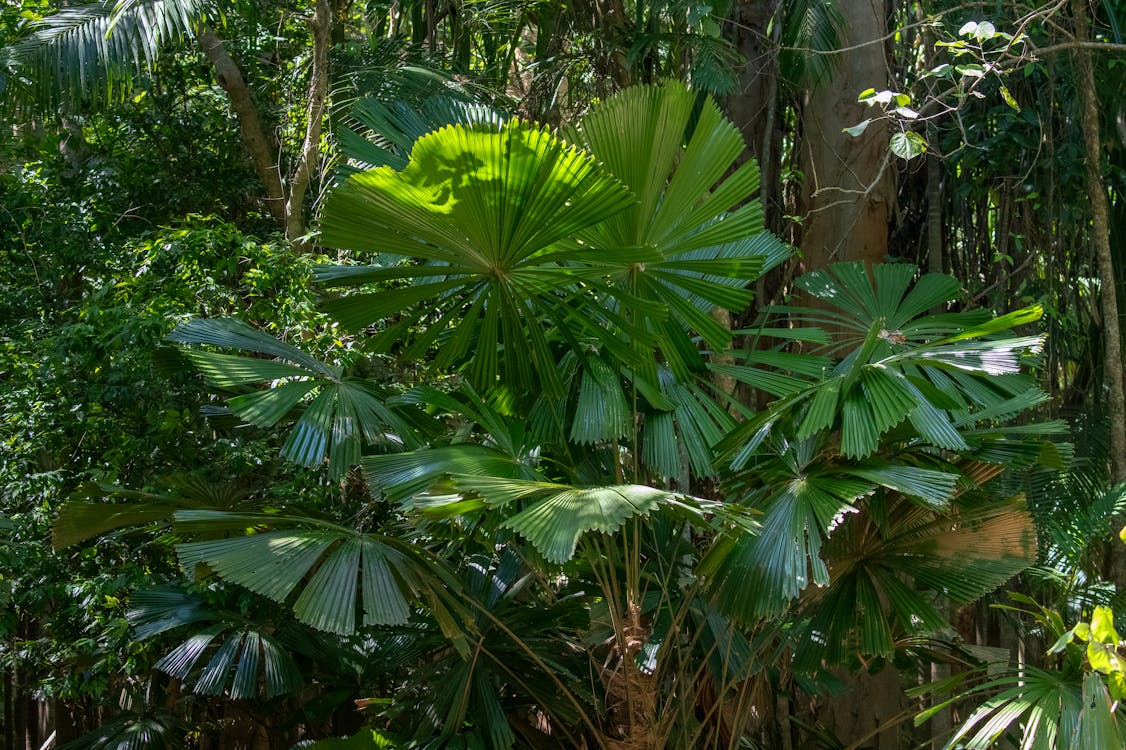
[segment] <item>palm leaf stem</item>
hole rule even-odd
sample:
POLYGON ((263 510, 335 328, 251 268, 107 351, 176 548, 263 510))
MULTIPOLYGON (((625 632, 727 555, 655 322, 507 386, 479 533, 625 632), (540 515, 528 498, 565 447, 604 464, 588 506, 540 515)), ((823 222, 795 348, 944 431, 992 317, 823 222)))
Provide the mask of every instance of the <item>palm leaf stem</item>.
MULTIPOLYGON (((515 672, 504 659, 493 653, 487 648, 482 647, 482 653, 538 703, 541 708, 549 705, 548 700, 538 694, 536 690, 515 672)), ((581 747, 581 744, 568 728, 568 722, 560 721, 556 726, 564 734, 574 747, 581 747)), ((556 725, 552 725, 554 730, 556 725)))
POLYGON ((526 643, 518 636, 499 618, 484 605, 472 597, 465 597, 466 601, 493 625, 507 636, 515 646, 525 653, 532 661, 555 685, 568 702, 572 705, 598 745, 601 750, 610 750, 606 746, 599 731, 572 691, 568 689, 546 662, 526 643))

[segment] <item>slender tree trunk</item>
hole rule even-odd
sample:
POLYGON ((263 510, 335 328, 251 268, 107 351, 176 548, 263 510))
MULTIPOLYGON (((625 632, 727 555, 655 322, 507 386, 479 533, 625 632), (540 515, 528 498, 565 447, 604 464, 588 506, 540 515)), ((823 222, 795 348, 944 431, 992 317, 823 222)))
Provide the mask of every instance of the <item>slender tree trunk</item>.
MULTIPOLYGON (((1104 351, 1104 375, 1107 391, 1110 438, 1111 477, 1114 482, 1126 481, 1126 391, 1123 380, 1123 364, 1115 272, 1109 239, 1109 216, 1106 189, 1101 173, 1099 119, 1094 75, 1090 51, 1080 47, 1074 51, 1078 72, 1076 84, 1082 108, 1080 119, 1085 147, 1087 193, 1091 215, 1091 239, 1099 269, 1101 288, 1100 300, 1103 323, 1104 351)), ((1086 0, 1072 0, 1076 41, 1082 43, 1089 39, 1086 0)))
POLYGON ((209 28, 205 28, 198 34, 198 42, 214 68, 217 81, 227 94, 231 108, 239 123, 242 140, 250 155, 256 172, 266 189, 267 209, 283 228, 287 227, 286 216, 286 199, 277 158, 277 150, 267 136, 257 108, 238 66, 226 51, 223 41, 209 28))
POLYGON ((320 160, 320 145, 323 119, 328 87, 328 54, 331 41, 331 28, 332 14, 329 0, 316 0, 315 14, 311 22, 313 48, 306 114, 306 132, 302 150, 291 180, 285 211, 286 237, 296 248, 303 249, 307 243, 302 239, 306 233, 304 202, 306 194, 312 175, 320 160))
POLYGON ((888 18, 885 0, 854 0, 848 4, 848 19, 842 30, 842 45, 848 51, 840 53, 831 81, 813 85, 805 94, 802 116, 803 225, 800 245, 807 269, 818 268, 835 261, 858 260, 870 264, 882 262, 887 254, 889 205, 893 194, 887 132, 881 127, 870 127, 857 138, 842 131, 870 116, 867 106, 856 101, 859 93, 870 87, 880 90, 888 88, 888 68, 884 40, 888 18))
POLYGON ((757 159, 760 169, 760 196, 764 210, 766 226, 774 230, 778 201, 775 194, 778 188, 777 154, 773 150, 777 93, 777 35, 781 28, 781 23, 776 23, 773 30, 776 38, 770 38, 770 23, 778 5, 777 0, 740 0, 732 9, 728 37, 743 59, 738 75, 737 91, 726 99, 725 108, 728 115, 742 133, 747 144, 749 155, 757 159))

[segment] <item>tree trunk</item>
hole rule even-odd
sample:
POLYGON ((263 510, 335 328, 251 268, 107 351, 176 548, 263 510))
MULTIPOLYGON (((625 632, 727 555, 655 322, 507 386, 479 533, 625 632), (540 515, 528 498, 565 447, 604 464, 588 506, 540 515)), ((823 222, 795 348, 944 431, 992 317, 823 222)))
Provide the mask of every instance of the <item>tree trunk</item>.
POLYGON ((321 133, 328 88, 328 54, 331 41, 331 28, 332 14, 329 0, 316 0, 315 14, 310 23, 313 45, 306 115, 306 133, 301 153, 290 183, 288 199, 285 207, 286 237, 297 249, 305 249, 306 243, 303 239, 306 233, 304 204, 306 192, 314 170, 319 163, 321 133))
POLYGON ((870 86, 878 90, 888 89, 888 66, 883 39, 888 21, 885 0, 857 0, 849 4, 848 22, 842 30, 842 45, 848 51, 840 53, 830 82, 812 86, 805 94, 802 112, 803 138, 801 148, 803 179, 803 221, 800 245, 807 270, 818 268, 835 261, 858 260, 870 264, 882 262, 887 254, 889 207, 892 191, 887 132, 881 127, 870 127, 857 138, 842 131, 870 116, 867 106, 856 101, 859 94, 870 86))
POLYGON ((845 691, 823 700, 814 718, 832 730, 842 745, 851 748, 863 747, 873 750, 897 750, 901 747, 900 726, 911 719, 915 711, 908 705, 898 671, 890 663, 874 675, 864 671, 852 674, 838 673, 847 686, 845 691))
POLYGON ((748 153, 757 160, 760 168, 760 196, 764 211, 765 225, 775 231, 779 202, 776 196, 778 186, 777 151, 774 147, 777 91, 777 35, 782 27, 780 22, 774 25, 775 40, 769 37, 770 25, 778 4, 776 0, 741 0, 732 8, 729 38, 743 60, 740 67, 736 92, 727 98, 725 109, 732 121, 740 130, 748 146, 748 153))
MULTIPOLYGON (((1082 127, 1086 161, 1086 183, 1091 215, 1091 239, 1100 274, 1100 300, 1103 323, 1104 353, 1104 377, 1107 389, 1108 411, 1110 430, 1110 465, 1112 482, 1126 481, 1126 391, 1123 380, 1123 365, 1115 273, 1109 238, 1109 214, 1106 189, 1101 173, 1099 119, 1094 75, 1090 50, 1079 47, 1074 52, 1077 65, 1077 90, 1082 108, 1079 119, 1082 127)), ((1081 44, 1089 39, 1086 0, 1072 0, 1076 42, 1081 44)))
POLYGON ((231 108, 238 121, 243 142, 249 152, 256 172, 266 189, 267 209, 283 228, 287 227, 285 193, 276 156, 277 151, 267 136, 257 108, 238 66, 226 51, 223 41, 210 28, 205 28, 198 34, 198 42, 214 68, 217 81, 227 94, 231 108))

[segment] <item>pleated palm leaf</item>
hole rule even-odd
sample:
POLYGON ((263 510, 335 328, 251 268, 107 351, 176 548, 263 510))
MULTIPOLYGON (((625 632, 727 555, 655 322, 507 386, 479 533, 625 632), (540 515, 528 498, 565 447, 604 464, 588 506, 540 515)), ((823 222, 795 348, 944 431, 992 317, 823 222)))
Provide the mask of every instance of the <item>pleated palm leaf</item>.
MULTIPOLYGON (((227 510, 203 507, 198 500, 117 491, 140 501, 110 505, 72 501, 63 506, 53 532, 57 549, 115 529, 170 521, 177 539, 192 539, 176 546, 181 565, 189 575, 213 574, 291 608, 299 622, 327 632, 350 636, 361 626, 407 624, 416 605, 424 602, 444 630, 460 647, 462 634, 455 619, 457 606, 450 601, 458 586, 440 559, 408 540, 383 534, 370 534, 323 519, 279 510, 227 510)), ((224 626, 211 635, 212 639, 229 628, 224 626)))
MULTIPOLYGON (((758 200, 759 172, 754 160, 737 163, 746 147, 741 134, 711 98, 705 98, 670 80, 659 85, 634 86, 595 106, 566 135, 600 160, 638 199, 630 208, 577 233, 583 245, 613 253, 632 247, 645 252, 632 263, 618 263, 616 254, 609 257, 605 268, 613 284, 628 292, 634 307, 620 309, 621 316, 633 319, 659 340, 662 356, 678 379, 687 379, 690 369, 701 369, 703 360, 693 336, 700 336, 713 350, 725 349, 732 335, 708 315, 716 307, 739 312, 752 300, 749 285, 765 271, 789 257, 790 249, 764 229, 762 206, 758 200)), ((655 383, 655 371, 647 379, 655 383)))
POLYGON ((58 550, 110 532, 134 527, 159 528, 170 525, 176 511, 194 509, 227 510, 248 510, 246 493, 228 484, 207 482, 193 475, 175 475, 161 481, 169 490, 165 492, 150 492, 130 489, 108 484, 88 483, 72 493, 60 508, 52 527, 52 544, 58 550), (104 499, 114 499, 112 504, 104 503, 104 499))
POLYGON ((565 563, 574 557, 579 540, 587 533, 614 534, 629 520, 646 517, 658 509, 675 514, 696 517, 703 525, 708 514, 723 510, 720 504, 686 497, 682 494, 641 485, 574 486, 548 481, 533 481, 474 475, 449 475, 449 485, 435 487, 426 507, 431 512, 467 514, 487 509, 502 512, 503 526, 518 533, 532 544, 549 563, 565 563))
MULTIPOLYGON (((590 623, 586 597, 562 591, 557 593, 534 587, 538 576, 513 548, 493 553, 475 553, 465 558, 461 571, 477 637, 471 658, 460 660, 434 660, 415 671, 404 696, 395 695, 387 718, 411 726, 411 734, 417 743, 435 747, 454 746, 464 742, 491 750, 504 750, 518 742, 518 737, 537 746, 579 745, 580 726, 591 724, 591 707, 582 687, 585 665, 576 647, 578 633, 590 623), (544 716, 538 730, 525 720, 533 710, 544 716), (543 723, 550 723, 550 730, 545 733, 543 723)), ((436 639, 431 642, 431 653, 446 646, 436 639)))
POLYGON ((88 97, 100 101, 119 99, 150 71, 165 48, 191 37, 208 18, 220 15, 211 0, 103 0, 64 7, 34 24, 32 34, 6 49, 9 71, 5 96, 46 106, 59 100, 78 101, 88 97))
POLYGON ((161 712, 148 712, 141 714, 123 711, 123 714, 105 723, 97 729, 60 746, 60 750, 170 750, 184 746, 184 739, 187 729, 180 718, 161 712))
POLYGON ((403 452, 364 456, 360 461, 373 495, 399 502, 405 501, 424 492, 439 479, 449 474, 480 475, 528 480, 540 478, 535 469, 540 446, 532 440, 525 420, 503 414, 484 400, 471 386, 465 384, 456 392, 450 393, 430 387, 418 387, 396 398, 392 402, 435 409, 448 418, 462 421, 449 442, 403 452))
POLYGON ((1035 561, 1037 553, 1036 529, 1021 497, 1002 502, 987 498, 960 498, 947 514, 938 515, 914 504, 889 500, 886 511, 874 503, 832 535, 824 550, 830 562, 829 580, 823 588, 809 589, 797 606, 796 616, 804 622, 795 651, 795 669, 813 672, 825 665, 846 664, 857 654, 890 658, 905 638, 930 635, 949 626, 934 601, 940 596, 961 607, 990 593, 1035 561))
POLYGON ((371 96, 361 99, 352 106, 351 113, 354 127, 340 128, 337 133, 342 153, 350 162, 349 172, 388 166, 398 171, 406 168, 413 143, 427 134, 453 124, 469 125, 490 124, 498 128, 508 118, 505 114, 489 106, 448 95, 427 97, 417 108, 404 101, 388 102, 371 96))
POLYGON ((243 388, 253 384, 265 384, 269 387, 235 396, 226 401, 232 413, 259 427, 272 427, 295 412, 300 412, 281 450, 282 456, 302 466, 316 468, 327 462, 330 479, 340 479, 348 468, 358 463, 364 444, 417 445, 408 420, 385 405, 387 395, 364 379, 345 376, 342 367, 322 362, 294 346, 280 341, 236 319, 194 319, 177 326, 168 339, 183 344, 202 344, 242 350, 270 358, 224 354, 188 347, 182 351, 214 387, 229 389, 243 388))
POLYGON ((795 442, 779 436, 766 441, 770 449, 761 451, 727 487, 729 496, 739 497, 750 506, 762 512, 762 532, 756 536, 732 535, 719 540, 702 565, 722 609, 746 621, 780 612, 812 584, 822 587, 830 583, 830 574, 822 549, 834 531, 853 522, 851 516, 860 512, 868 500, 879 493, 895 493, 928 513, 948 511, 961 475, 954 467, 929 462, 923 453, 921 465, 902 453, 894 461, 878 457, 848 463, 833 454, 826 435, 795 442))
MULTIPOLYGON (((989 461, 1000 435, 986 432, 976 441, 967 438, 967 428, 979 422, 992 426, 1045 401, 1047 397, 1022 370, 1042 345, 1042 336, 996 337, 1001 333, 1037 321, 1043 312, 1037 305, 993 319, 987 311, 926 315, 926 311, 960 296, 959 284, 950 276, 925 273, 914 283, 917 270, 904 264, 876 265, 869 274, 861 263, 843 263, 803 276, 797 284, 836 309, 831 311, 803 308, 791 310, 800 323, 824 323, 839 334, 817 363, 824 368, 820 377, 809 377, 809 371, 787 362, 769 361, 762 364, 790 379, 779 400, 733 433, 726 442, 726 455, 737 470, 746 464, 774 425, 796 412, 802 413, 794 436, 800 440, 827 429, 840 433, 840 450, 847 458, 863 458, 877 451, 882 436, 895 427, 908 423, 921 439, 942 450, 966 452, 974 442, 983 452, 982 460, 989 461)), ((750 383, 762 383, 761 366, 732 374, 750 383)), ((1055 422, 1043 429, 1058 432, 1064 426, 1055 422)))
POLYGON ((232 699, 270 698, 297 691, 303 683, 299 668, 285 648, 270 632, 271 627, 245 622, 212 610, 198 597, 184 590, 168 586, 138 591, 133 596, 127 618, 137 638, 144 640, 189 626, 197 628, 189 637, 171 650, 153 666, 181 680, 191 692, 206 696, 228 696, 232 699))
POLYGON ((176 511, 175 527, 181 534, 214 537, 176 545, 180 563, 188 573, 210 572, 291 609, 298 621, 317 629, 348 636, 359 628, 370 625, 407 623, 416 604, 424 602, 435 619, 460 648, 465 645, 451 599, 458 586, 443 564, 425 549, 400 538, 379 534, 369 534, 322 519, 278 513, 233 513, 203 510, 176 511))
MULTIPOLYGON (((1025 352, 1038 348, 1039 337, 991 338, 1040 315, 1036 308, 992 319, 984 312, 935 316, 926 312, 959 292, 952 278, 928 273, 912 285, 916 270, 907 266, 875 266, 870 275, 861 264, 840 264, 802 278, 801 287, 841 308, 840 327, 812 336, 829 342, 811 355, 780 350, 747 352, 724 372, 780 397, 771 406, 733 431, 721 447, 733 471, 728 483, 733 495, 763 512, 764 533, 754 538, 733 537, 721 540, 704 565, 723 610, 745 620, 782 611, 811 584, 832 587, 832 556, 825 546, 871 516, 883 520, 892 507, 943 523, 956 496, 1007 468, 1058 455, 1045 438, 1064 430, 1060 423, 1006 426, 1004 422, 1040 403, 1045 397, 1031 378, 1021 374, 1025 352)), ((1024 554, 998 565, 1005 578, 1034 561, 1034 545, 1024 554)), ((798 320, 837 323, 836 314, 806 307, 797 311, 798 320)), ((793 332, 762 331, 783 341, 803 337, 793 332)), ((1004 580, 992 577, 993 585, 976 593, 978 597, 1004 580)), ((852 554, 836 546, 836 556, 852 554)), ((886 652, 888 641, 877 639, 886 652)))
MULTIPOLYGON (((502 125, 449 126, 423 137, 412 146, 410 162, 400 173, 387 166, 350 176, 328 197, 322 218, 322 242, 329 246, 377 254, 380 265, 328 267, 318 277, 331 286, 383 283, 384 288, 328 301, 326 310, 348 328, 361 328, 393 317, 399 321, 376 340, 376 347, 387 348, 412 331, 417 335, 407 354, 423 355, 436 342, 438 366, 465 365, 472 384, 483 391, 494 386, 499 375, 508 387, 525 392, 542 389, 555 393, 562 392, 553 345, 558 338, 578 352, 578 341, 588 336, 606 346, 619 348, 616 335, 590 322, 601 299, 596 277, 579 262, 584 252, 559 244, 576 232, 620 211, 634 201, 633 195, 582 152, 564 143, 547 130, 513 119, 502 125)), ((638 253, 627 249, 617 254, 627 263, 638 253)))

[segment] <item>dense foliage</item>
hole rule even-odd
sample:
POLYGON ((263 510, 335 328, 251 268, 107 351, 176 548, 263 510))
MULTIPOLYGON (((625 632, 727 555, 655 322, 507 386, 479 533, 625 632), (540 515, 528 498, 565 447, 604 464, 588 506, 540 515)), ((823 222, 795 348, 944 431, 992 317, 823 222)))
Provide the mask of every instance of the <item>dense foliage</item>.
POLYGON ((1122 225, 1120 3, 887 3, 889 14, 831 0, 529 3, 425 2, 231 4, 177 0, 60 4, 9 1, 0 8, 0 102, 13 125, 0 134, 0 414, 0 746, 39 748, 546 747, 654 748, 933 747, 1101 748, 1122 746, 1126 667, 1118 651, 1126 557, 1114 535, 1126 506, 1117 286, 1122 225))

